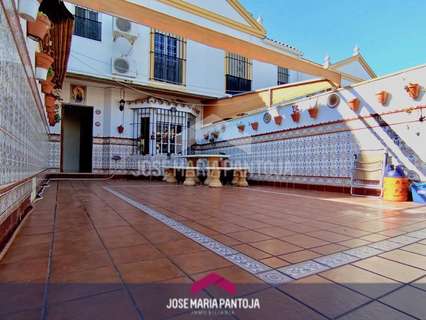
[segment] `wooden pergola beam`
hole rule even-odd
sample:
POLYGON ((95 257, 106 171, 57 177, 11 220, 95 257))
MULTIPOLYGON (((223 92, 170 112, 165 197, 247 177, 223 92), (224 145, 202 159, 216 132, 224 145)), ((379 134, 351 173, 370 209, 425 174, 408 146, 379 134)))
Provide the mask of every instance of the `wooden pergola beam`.
POLYGON ((125 0, 67 0, 68 2, 113 16, 124 18, 139 24, 144 25, 167 32, 173 33, 194 41, 219 49, 229 52, 236 53, 251 59, 287 68, 329 80, 338 86, 341 84, 341 75, 337 72, 331 70, 325 69, 320 65, 304 60, 296 58, 262 46, 222 33, 213 30, 154 10, 146 7, 141 4, 132 3, 125 0))

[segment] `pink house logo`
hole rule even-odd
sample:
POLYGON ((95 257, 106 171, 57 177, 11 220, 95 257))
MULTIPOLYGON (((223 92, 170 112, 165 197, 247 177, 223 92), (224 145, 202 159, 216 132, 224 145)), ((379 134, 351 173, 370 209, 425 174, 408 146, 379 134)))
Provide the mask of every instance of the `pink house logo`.
POLYGON ((233 283, 221 276, 216 273, 211 273, 199 280, 193 283, 191 290, 192 293, 195 294, 213 285, 221 288, 231 295, 235 295, 236 293, 236 287, 233 283))

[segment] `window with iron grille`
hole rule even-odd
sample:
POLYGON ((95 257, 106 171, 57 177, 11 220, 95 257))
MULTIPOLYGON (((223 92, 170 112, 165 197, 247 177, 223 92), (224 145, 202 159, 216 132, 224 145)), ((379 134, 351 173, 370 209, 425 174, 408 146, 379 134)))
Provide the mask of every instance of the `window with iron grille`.
POLYGON ((236 94, 251 91, 252 77, 252 61, 245 57, 232 53, 227 53, 225 59, 225 67, 226 89, 226 93, 231 94, 236 94))
POLYGON ((190 113, 179 111, 172 109, 147 108, 134 109, 133 137, 134 137, 134 154, 148 155, 169 154, 184 155, 188 153, 190 148, 190 144, 195 131, 194 116, 190 113))
POLYGON ((186 60, 186 41, 181 37, 171 34, 161 32, 157 30, 151 30, 151 79, 164 82, 180 85, 185 85, 186 60))
POLYGON ((101 41, 102 25, 100 21, 98 21, 100 15, 96 12, 79 7, 75 7, 75 20, 74 35, 94 40, 101 41))
POLYGON ((278 66, 278 77, 277 84, 280 85, 286 84, 289 83, 289 70, 286 68, 285 68, 278 66))

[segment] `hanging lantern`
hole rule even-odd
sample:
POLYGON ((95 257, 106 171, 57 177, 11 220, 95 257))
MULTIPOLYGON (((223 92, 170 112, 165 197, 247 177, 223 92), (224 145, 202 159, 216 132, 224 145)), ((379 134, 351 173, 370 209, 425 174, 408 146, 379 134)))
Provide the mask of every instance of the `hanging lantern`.
POLYGON ((125 104, 125 100, 123 99, 122 98, 119 102, 119 110, 122 112, 124 110, 125 104))

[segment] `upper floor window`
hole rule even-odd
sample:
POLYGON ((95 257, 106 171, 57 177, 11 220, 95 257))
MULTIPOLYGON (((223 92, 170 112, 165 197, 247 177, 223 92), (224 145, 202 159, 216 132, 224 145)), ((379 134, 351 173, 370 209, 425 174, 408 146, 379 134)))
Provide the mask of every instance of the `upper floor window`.
POLYGON ((101 41, 102 25, 99 20, 99 16, 98 12, 97 12, 79 7, 75 7, 75 22, 74 35, 75 35, 99 41, 101 41))
POLYGON ((289 83, 289 70, 286 68, 285 68, 278 66, 278 77, 277 84, 280 85, 286 84, 289 83))
POLYGON ((164 33, 154 29, 151 33, 151 79, 155 80, 180 85, 185 85, 186 53, 186 41, 181 37, 167 33, 164 33))
POLYGON ((231 94, 236 94, 251 91, 252 73, 252 61, 245 57, 232 53, 227 53, 225 60, 225 66, 226 88, 226 93, 231 94))

